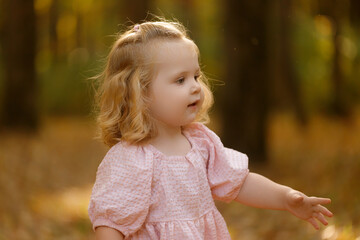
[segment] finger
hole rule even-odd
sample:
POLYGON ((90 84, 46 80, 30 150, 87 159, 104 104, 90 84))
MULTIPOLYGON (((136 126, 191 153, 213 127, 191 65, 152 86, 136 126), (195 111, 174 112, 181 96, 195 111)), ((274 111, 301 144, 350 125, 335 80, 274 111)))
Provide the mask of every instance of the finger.
POLYGON ((318 205, 315 207, 315 211, 323 214, 328 217, 332 217, 333 215, 334 214, 325 207, 320 205, 318 205))
POLYGON ((315 229, 318 230, 319 230, 319 226, 315 219, 313 218, 309 218, 307 221, 312 224, 315 229))
POLYGON ((327 225, 328 223, 324 216, 322 215, 324 214, 319 213, 315 213, 312 215, 322 223, 322 224, 327 225))
POLYGON ((322 204, 327 204, 331 203, 331 199, 327 198, 326 198, 310 197, 310 200, 313 205, 322 204))

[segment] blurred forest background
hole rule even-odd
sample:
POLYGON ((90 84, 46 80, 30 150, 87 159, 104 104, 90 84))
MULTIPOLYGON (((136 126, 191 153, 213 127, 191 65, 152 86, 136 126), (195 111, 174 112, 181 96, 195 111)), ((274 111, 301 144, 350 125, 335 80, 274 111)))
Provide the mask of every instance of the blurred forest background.
POLYGON ((96 127, 92 110, 93 88, 88 78, 100 72, 115 35, 130 24, 153 19, 148 13, 178 19, 189 29, 189 33, 200 48, 203 70, 211 80, 216 99, 209 126, 220 135, 225 145, 248 154, 251 170, 311 195, 330 197, 333 203, 327 207, 335 214, 327 226, 316 232, 310 225, 285 212, 256 209, 233 203, 216 202, 227 223, 233 239, 360 239, 360 192, 358 187, 360 168, 360 1, 354 0, 297 0, 252 1, 218 0, 134 0, 130 1, 102 0, 0 0, 0 177, 0 239, 95 239, 87 213, 88 202, 98 166, 108 149, 100 142, 93 139, 96 127))

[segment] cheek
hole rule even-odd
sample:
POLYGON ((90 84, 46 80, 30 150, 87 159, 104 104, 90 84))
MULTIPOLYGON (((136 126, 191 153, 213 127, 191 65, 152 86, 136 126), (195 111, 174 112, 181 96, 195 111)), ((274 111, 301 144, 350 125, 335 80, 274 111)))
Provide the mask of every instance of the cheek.
POLYGON ((162 106, 163 111, 174 114, 177 111, 181 110, 184 104, 183 102, 184 102, 181 94, 179 91, 175 91, 170 89, 168 89, 168 91, 162 93, 159 97, 157 101, 158 105, 162 106))
POLYGON ((174 89, 170 87, 166 87, 160 86, 156 88, 155 87, 153 92, 152 93, 152 98, 151 109, 153 113, 159 116, 163 116, 169 114, 173 114, 178 108, 180 102, 178 94, 179 95, 177 91, 174 91, 174 89))

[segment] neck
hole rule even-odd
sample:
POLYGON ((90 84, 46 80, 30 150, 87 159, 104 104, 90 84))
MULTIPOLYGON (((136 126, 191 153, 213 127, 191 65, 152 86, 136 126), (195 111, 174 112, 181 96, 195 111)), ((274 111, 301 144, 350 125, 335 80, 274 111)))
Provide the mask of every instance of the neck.
POLYGON ((177 137, 181 135, 181 126, 174 126, 168 125, 162 122, 158 121, 156 121, 157 132, 157 136, 154 138, 154 142, 167 140, 170 139, 177 137))

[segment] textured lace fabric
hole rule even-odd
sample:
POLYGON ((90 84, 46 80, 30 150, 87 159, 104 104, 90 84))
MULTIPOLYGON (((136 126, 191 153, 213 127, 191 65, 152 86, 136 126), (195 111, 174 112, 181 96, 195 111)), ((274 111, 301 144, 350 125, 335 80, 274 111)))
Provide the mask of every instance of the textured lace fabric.
POLYGON ((150 144, 143 146, 130 145, 122 141, 111 147, 98 167, 88 209, 89 217, 93 226, 93 231, 98 226, 106 226, 116 229, 124 234, 126 240, 130 239, 159 240, 179 239, 200 240, 222 240, 231 239, 224 219, 215 206, 214 199, 229 203, 237 196, 248 173, 248 159, 247 155, 235 150, 224 147, 218 136, 211 130, 201 123, 193 123, 183 129, 183 134, 191 144, 191 150, 184 156, 167 156, 150 144))

